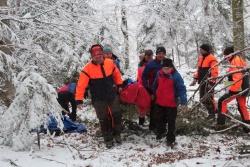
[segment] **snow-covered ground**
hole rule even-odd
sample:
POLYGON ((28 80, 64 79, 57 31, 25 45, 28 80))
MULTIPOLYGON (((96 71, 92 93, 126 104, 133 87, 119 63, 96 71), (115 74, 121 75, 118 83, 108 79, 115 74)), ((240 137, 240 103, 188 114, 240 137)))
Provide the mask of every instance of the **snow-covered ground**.
MULTIPOLYGON (((117 145, 110 149, 106 149, 102 138, 96 136, 96 132, 99 128, 98 122, 93 108, 89 105, 85 105, 82 111, 78 111, 79 119, 87 123, 88 133, 84 134, 66 134, 58 137, 43 135, 41 135, 41 149, 39 150, 36 143, 31 147, 30 151, 22 152, 16 152, 5 146, 0 146, 0 167, 7 167, 11 166, 28 167, 32 166, 41 167, 61 167, 65 166, 70 167, 111 167, 130 166, 128 167, 169 166, 185 167, 187 166, 194 167, 196 166, 201 167, 222 166, 226 167, 230 166, 245 167, 250 167, 250 154, 240 154, 244 145, 250 145, 250 134, 243 134, 240 136, 236 136, 225 134, 215 134, 207 136, 177 136, 176 140, 178 144, 172 149, 167 147, 164 140, 157 141, 154 134, 147 131, 142 132, 138 135, 127 132, 122 133, 123 145, 117 145)), ((188 86, 192 80, 190 75, 187 73, 191 70, 184 66, 179 69, 185 81, 188 90, 188 96, 190 97, 196 87, 193 88, 188 86)))
POLYGON ((122 136, 123 141, 122 145, 117 145, 110 149, 106 149, 102 138, 96 137, 95 133, 98 128, 98 123, 93 109, 89 107, 79 115, 82 120, 88 120, 88 134, 67 134, 57 137, 49 137, 45 135, 41 135, 41 148, 39 151, 37 144, 33 145, 30 151, 24 152, 16 152, 5 146, 0 146, 0 166, 3 167, 15 166, 26 167, 34 166, 39 167, 61 167, 65 166, 70 167, 118 167, 122 166, 141 167, 146 166, 173 166, 184 167, 188 166, 193 167, 197 166, 201 167, 222 166, 230 166, 245 167, 250 166, 250 154, 240 154, 241 149, 238 149, 245 145, 250 145, 250 136, 246 134, 239 136, 232 136, 220 134, 216 134, 205 137, 206 136, 177 136, 176 140, 178 144, 172 149, 166 146, 164 140, 157 141, 152 133, 141 133, 139 136, 131 133, 123 133, 122 136))

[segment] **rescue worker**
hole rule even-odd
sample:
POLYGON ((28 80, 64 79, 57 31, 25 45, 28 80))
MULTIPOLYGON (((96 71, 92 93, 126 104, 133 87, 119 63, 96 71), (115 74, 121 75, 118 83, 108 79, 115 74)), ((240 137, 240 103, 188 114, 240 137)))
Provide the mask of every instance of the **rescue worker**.
MULTIPOLYGON (((162 67, 162 63, 166 56, 166 51, 165 47, 161 46, 156 48, 156 58, 148 63, 145 67, 144 71, 143 69, 142 78, 143 86, 146 88, 150 95, 152 95, 153 91, 153 83, 157 74, 157 73, 162 67)), ((155 126, 155 118, 154 105, 154 101, 153 98, 151 104, 150 116, 150 120, 149 129, 154 131, 156 127, 155 126)))
POLYGON ((105 58, 107 58, 112 59, 122 74, 120 63, 120 59, 112 52, 112 49, 110 45, 104 45, 103 49, 104 57, 105 58))
POLYGON ((164 59, 163 62, 162 68, 157 74, 157 76, 154 82, 154 91, 156 107, 155 112, 156 110, 156 118, 157 122, 156 123, 157 135, 156 139, 160 139, 164 137, 166 130, 166 123, 168 123, 167 140, 167 145, 172 147, 175 143, 175 131, 176 127, 175 125, 177 113, 177 107, 180 103, 182 109, 186 108, 187 100, 186 88, 184 84, 184 82, 181 76, 175 68, 171 59, 164 59))
POLYGON ((137 82, 142 85, 143 84, 142 81, 142 74, 144 70, 146 65, 153 60, 153 51, 150 49, 147 50, 146 49, 144 54, 143 54, 144 56, 142 60, 140 62, 138 66, 137 75, 137 82))
MULTIPOLYGON (((198 67, 197 71, 194 75, 194 77, 193 81, 190 85, 190 86, 194 86, 198 81, 198 84, 202 84, 199 89, 200 99, 202 99, 206 94, 214 85, 216 81, 216 79, 218 75, 218 66, 216 65, 218 62, 216 58, 212 53, 212 47, 208 44, 202 44, 200 47, 200 54, 198 58, 198 67), (206 81, 209 77, 210 79, 211 80, 207 81, 206 81)), ((215 118, 215 114, 217 111, 215 102, 214 97, 214 91, 212 90, 209 96, 209 97, 202 101, 200 102, 203 103, 207 110, 209 115, 208 115, 207 119, 213 119, 215 118)))
MULTIPOLYGON (((153 60, 153 51, 150 49, 146 50, 145 50, 143 55, 144 55, 143 59, 140 61, 139 66, 137 72, 137 80, 138 84, 142 86, 143 85, 142 80, 142 74, 144 70, 146 65, 151 61, 153 60)), ((150 112, 148 111, 141 112, 144 111, 139 108, 138 110, 139 116, 139 125, 143 127, 145 122, 145 115, 150 112)), ((146 91, 145 94, 147 93, 146 91)))
MULTIPOLYGON (((232 85, 228 88, 227 92, 221 97, 219 98, 218 103, 218 113, 217 124, 216 129, 220 129, 224 128, 226 117, 223 113, 227 113, 228 112, 227 108, 227 104, 231 101, 235 99, 236 99, 238 107, 238 109, 242 118, 243 122, 250 124, 250 113, 246 105, 246 99, 249 92, 250 91, 245 89, 249 89, 249 74, 245 72, 240 72, 229 75, 228 80, 232 85), (243 91, 246 90, 247 91, 246 92, 240 95, 236 95, 239 93, 243 91)), ((237 54, 238 55, 233 55, 227 58, 228 61, 230 65, 227 72, 230 73, 241 69, 246 68, 247 64, 245 60, 243 59, 241 55, 237 54)), ((228 56, 230 54, 234 52, 234 47, 232 46, 230 47, 225 48, 224 53, 223 51, 224 56, 228 56)), ((244 127, 245 132, 250 132, 249 128, 244 127)))
POLYGON ((76 89, 76 94, 75 98, 76 98, 78 104, 81 104, 83 100, 86 87, 89 86, 93 106, 95 109, 96 113, 99 120, 102 133, 102 135, 107 148, 111 148, 113 145, 113 139, 120 144, 121 142, 121 135, 120 137, 121 129, 121 117, 122 119, 121 112, 119 102, 117 95, 117 89, 121 90, 120 86, 123 82, 122 80, 120 71, 114 63, 113 60, 104 58, 103 47, 99 44, 95 44, 90 48, 90 52, 92 60, 84 66, 80 74, 80 77, 76 89), (114 87, 115 84, 118 87, 114 87))
POLYGON ((72 121, 76 121, 77 111, 77 107, 75 99, 75 93, 76 85, 79 75, 78 73, 74 73, 71 79, 67 79, 67 80, 64 84, 64 85, 57 89, 58 96, 57 100, 58 102, 64 110, 62 113, 63 115, 67 114, 70 118, 72 121), (71 106, 71 113, 69 107, 69 106, 69 102, 71 106))

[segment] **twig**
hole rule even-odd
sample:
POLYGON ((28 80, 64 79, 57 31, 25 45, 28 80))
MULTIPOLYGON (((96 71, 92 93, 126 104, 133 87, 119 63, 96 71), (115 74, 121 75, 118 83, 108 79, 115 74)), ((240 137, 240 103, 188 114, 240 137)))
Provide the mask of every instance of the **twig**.
POLYGON ((52 161, 62 164, 66 166, 67 166, 67 164, 63 162, 52 159, 43 157, 36 155, 35 158, 46 159, 44 160, 52 161))
MULTIPOLYGON (((64 136, 63 135, 63 140, 65 143, 65 144, 69 150, 72 154, 72 158, 75 160, 76 158, 73 152, 73 151, 67 141, 66 141, 64 136)), ((77 149, 78 153, 80 152, 78 151, 77 149)), ((80 158, 80 155, 79 156, 80 158)))
POLYGON ((245 74, 241 77, 241 78, 234 82, 228 85, 221 89, 214 92, 214 94, 215 94, 233 85, 236 83, 237 83, 242 80, 245 76, 250 75, 247 73, 245 74))
POLYGON ((230 161, 226 162, 223 166, 223 167, 227 167, 228 166, 233 162, 230 161))
MULTIPOLYGON (((193 107, 192 107, 191 111, 195 109, 197 107, 208 98, 210 97, 210 95, 212 92, 214 88, 219 82, 217 83, 211 88, 210 89, 205 95, 206 96, 203 96, 200 100, 200 102, 193 107)), ((214 94, 219 92, 236 83, 242 80, 245 75, 246 75, 248 74, 244 74, 244 76, 231 84, 215 92, 214 93, 214 94)), ((250 88, 246 89, 243 91, 235 95, 239 95, 238 96, 243 94, 249 90, 249 89, 250 88)), ((219 79, 221 80, 224 78, 219 79)), ((232 97, 231 95, 230 97, 232 97)))
POLYGON ((213 78, 209 78, 206 80, 211 80, 215 79, 224 78, 228 76, 236 73, 245 72, 249 70, 250 68, 250 67, 243 67, 238 70, 233 71, 229 73, 227 73, 224 75, 218 76, 213 78))
POLYGON ((20 167, 22 166, 17 165, 13 160, 9 159, 9 164, 10 162, 11 166, 20 167))
POLYGON ((217 133, 221 133, 229 130, 239 126, 239 123, 238 123, 236 124, 235 124, 225 129, 213 132, 210 133, 214 134, 217 133))
POLYGON ((238 120, 231 116, 225 113, 221 113, 223 114, 227 117, 231 119, 232 122, 238 123, 245 126, 250 129, 250 125, 238 120))
POLYGON ((235 51, 235 52, 230 54, 226 56, 220 61, 208 70, 208 71, 205 76, 202 80, 200 84, 199 85, 199 86, 190 98, 189 97, 188 103, 193 99, 195 95, 198 91, 200 89, 201 85, 205 84, 207 81, 205 78, 207 78, 211 71, 211 69, 212 69, 217 66, 218 66, 224 61, 228 58, 234 55, 235 55, 239 54, 248 50, 250 50, 250 47, 248 47, 239 51, 235 51))

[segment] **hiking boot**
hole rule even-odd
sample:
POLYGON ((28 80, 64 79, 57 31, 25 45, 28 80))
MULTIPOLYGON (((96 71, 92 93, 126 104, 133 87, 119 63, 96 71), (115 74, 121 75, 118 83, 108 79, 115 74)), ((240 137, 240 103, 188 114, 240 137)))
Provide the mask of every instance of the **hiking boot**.
POLYGON ((114 135, 114 139, 117 144, 121 144, 122 142, 121 136, 120 135, 116 135, 115 137, 114 135))
POLYGON ((114 146, 113 141, 114 140, 109 140, 111 141, 105 141, 106 148, 109 149, 113 147, 114 146))
POLYGON ((243 131, 246 133, 250 133, 250 129, 247 127, 243 127, 243 131))
POLYGON ((145 122, 145 117, 139 117, 139 125, 143 126, 145 122))
POLYGON ((175 142, 171 142, 167 141, 167 146, 171 148, 172 150, 176 144, 177 146, 177 143, 175 142))

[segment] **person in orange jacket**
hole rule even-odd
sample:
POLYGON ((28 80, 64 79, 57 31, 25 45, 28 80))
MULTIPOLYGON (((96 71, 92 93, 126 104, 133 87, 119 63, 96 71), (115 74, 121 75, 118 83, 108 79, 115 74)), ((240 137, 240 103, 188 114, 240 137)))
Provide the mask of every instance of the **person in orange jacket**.
POLYGON ((81 104, 83 100, 86 87, 89 86, 90 93, 93 106, 95 109, 97 116, 99 120, 102 133, 102 135, 107 148, 111 148, 113 145, 113 139, 120 144, 121 142, 121 135, 120 137, 121 129, 121 119, 122 117, 120 108, 119 101, 117 94, 117 88, 123 83, 120 71, 111 59, 105 59, 103 53, 103 47, 99 44, 94 44, 90 49, 91 56, 92 60, 84 66, 82 70, 77 84, 75 97, 77 104, 81 104), (114 87, 115 84, 118 87, 114 87))
MULTIPOLYGON (((194 75, 194 79, 190 86, 194 86, 198 81, 198 84, 201 84, 201 83, 209 78, 215 78, 218 76, 218 66, 216 65, 218 62, 216 58, 212 53, 212 47, 208 44, 202 44, 200 47, 200 54, 198 58, 198 67, 197 71, 194 75)), ((202 102, 208 111, 208 115, 209 113, 208 119, 213 119, 215 118, 215 114, 217 111, 214 98, 213 89, 210 95, 206 100, 202 101, 202 102)), ((199 93, 200 95, 200 99, 202 99, 206 94, 214 85, 216 81, 215 79, 213 80, 209 80, 208 82, 204 82, 202 83, 204 84, 200 85, 199 93)))
MULTIPOLYGON (((250 114, 249 110, 247 110, 246 102, 246 98, 249 92, 249 90, 245 90, 249 88, 249 75, 246 74, 248 73, 242 72, 238 72, 240 73, 236 73, 229 75, 228 80, 230 83, 230 85, 227 91, 223 96, 219 98, 218 103, 218 113, 217 124, 217 128, 220 129, 220 127, 224 127, 225 123, 226 116, 222 113, 226 113, 228 112, 227 108, 227 104, 231 101, 235 99, 237 100, 238 109, 242 118, 243 122, 250 124, 250 114), (237 94, 244 91, 246 92, 238 96, 237 94)), ((246 68, 247 64, 245 60, 243 59, 241 55, 233 55, 227 58, 227 59, 230 65, 227 72, 230 73, 241 69, 246 68)), ((224 56, 228 56, 230 54, 234 52, 234 47, 233 46, 225 48, 224 52, 224 56)), ((249 128, 244 128, 245 132, 250 132, 249 128)))

